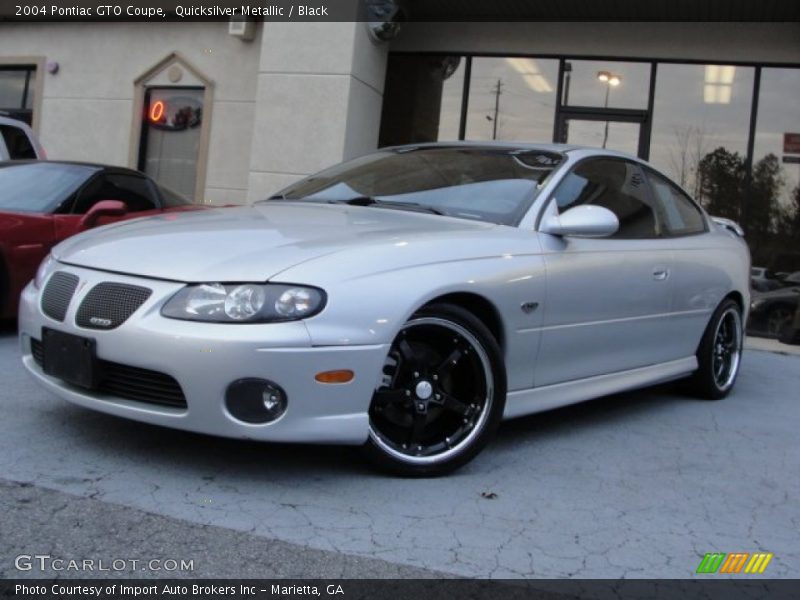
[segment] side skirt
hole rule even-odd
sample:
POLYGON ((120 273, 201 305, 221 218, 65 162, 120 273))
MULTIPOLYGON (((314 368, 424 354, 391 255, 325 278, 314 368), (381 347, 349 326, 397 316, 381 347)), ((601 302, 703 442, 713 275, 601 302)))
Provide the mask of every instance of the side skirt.
POLYGON ((503 419, 508 419, 536 413, 600 397, 619 392, 673 380, 689 374, 698 368, 696 357, 693 356, 668 362, 610 374, 606 374, 537 388, 508 392, 503 419))

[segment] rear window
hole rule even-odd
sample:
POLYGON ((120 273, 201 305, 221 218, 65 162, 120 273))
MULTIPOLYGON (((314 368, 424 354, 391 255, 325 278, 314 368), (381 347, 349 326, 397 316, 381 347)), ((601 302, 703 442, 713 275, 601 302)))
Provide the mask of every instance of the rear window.
POLYGON ((97 170, 90 167, 41 162, 28 164, 10 165, 0 168, 0 210, 19 212, 48 213, 52 212, 75 192, 97 170))
POLYGON ((8 125, 0 125, 0 134, 2 136, 9 153, 10 159, 14 160, 19 159, 37 159, 36 151, 26 133, 20 128, 8 125))

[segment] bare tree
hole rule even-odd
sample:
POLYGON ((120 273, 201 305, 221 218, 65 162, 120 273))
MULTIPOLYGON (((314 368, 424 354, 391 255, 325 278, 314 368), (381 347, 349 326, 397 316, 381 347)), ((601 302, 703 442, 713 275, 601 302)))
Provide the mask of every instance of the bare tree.
POLYGON ((674 141, 670 154, 671 165, 679 184, 686 189, 693 191, 696 197, 702 186, 698 178, 700 162, 707 153, 708 135, 704 127, 700 126, 687 125, 680 127, 676 126, 673 131, 674 141))
POLYGON ((693 140, 690 157, 690 173, 693 179, 694 197, 698 198, 702 183, 700 175, 700 163, 708 152, 708 133, 704 126, 693 127, 693 140))
POLYGON ((693 126, 686 126, 684 127, 675 127, 673 134, 675 139, 670 155, 670 160, 673 172, 677 175, 678 182, 681 187, 685 187, 687 183, 689 163, 689 149, 693 126))

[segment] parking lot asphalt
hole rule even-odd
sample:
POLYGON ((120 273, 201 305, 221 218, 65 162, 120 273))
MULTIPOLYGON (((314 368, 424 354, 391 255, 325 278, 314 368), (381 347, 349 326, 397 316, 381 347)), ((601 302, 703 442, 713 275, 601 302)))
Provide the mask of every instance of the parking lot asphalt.
POLYGON ((498 437, 473 463, 449 477, 423 480, 394 479, 371 471, 352 448, 264 444, 213 438, 126 421, 72 406, 39 388, 21 368, 15 333, 7 327, 0 335, 0 507, 0 575, 18 577, 12 559, 19 554, 47 552, 78 558, 160 557, 194 559, 197 577, 275 576, 424 577, 437 573, 476 577, 691 578, 705 552, 774 552, 764 577, 800 577, 800 403, 800 357, 747 350, 735 393, 719 403, 682 397, 671 385, 631 392, 505 423, 498 437))

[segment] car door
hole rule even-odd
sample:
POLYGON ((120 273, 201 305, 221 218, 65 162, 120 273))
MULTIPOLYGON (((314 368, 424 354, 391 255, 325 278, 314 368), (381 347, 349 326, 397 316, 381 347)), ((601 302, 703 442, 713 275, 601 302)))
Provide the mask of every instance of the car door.
POLYGON ((672 248, 668 237, 664 237, 658 211, 654 208, 644 174, 636 162, 614 157, 594 157, 580 161, 569 171, 556 188, 548 208, 562 213, 570 208, 583 204, 600 205, 614 212, 620 223, 619 231, 607 238, 563 237, 541 233, 547 276, 547 288, 540 350, 535 368, 535 386, 542 386, 628 370, 664 362, 670 358, 661 341, 669 332, 669 314, 671 299, 672 248))
POLYGON ((670 335, 663 340, 665 347, 676 359, 696 354, 698 344, 713 311, 721 299, 725 289, 729 290, 731 286, 728 275, 723 266, 727 259, 713 239, 709 239, 705 218, 697 205, 678 187, 661 175, 645 166, 644 170, 651 188, 654 201, 658 203, 663 214, 664 230, 671 240, 674 259, 672 276, 673 296, 670 320, 670 335))
POLYGON ((146 178, 133 173, 105 172, 96 176, 81 189, 74 200, 68 214, 55 215, 56 223, 56 236, 59 241, 78 233, 83 229, 81 219, 94 205, 103 200, 117 200, 126 204, 128 211, 126 215, 114 217, 105 215, 99 219, 95 226, 108 224, 119 220, 139 217, 160 212, 158 199, 154 188, 146 178))

